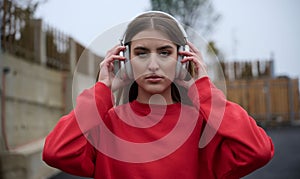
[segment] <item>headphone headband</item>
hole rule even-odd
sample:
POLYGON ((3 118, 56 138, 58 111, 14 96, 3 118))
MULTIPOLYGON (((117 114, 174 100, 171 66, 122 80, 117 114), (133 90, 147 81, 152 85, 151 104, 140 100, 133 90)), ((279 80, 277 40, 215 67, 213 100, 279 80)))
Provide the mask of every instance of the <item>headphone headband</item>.
MULTIPOLYGON (((165 15, 175 21, 178 27, 182 33, 186 43, 188 38, 188 37, 186 32, 183 27, 178 21, 176 18, 169 14, 165 12, 161 11, 146 11, 148 12, 144 12, 140 14, 139 14, 132 19, 131 22, 135 19, 139 17, 140 16, 147 14, 155 13, 157 14, 161 14, 165 15)), ((123 45, 124 45, 124 41, 126 36, 127 30, 125 32, 120 39, 120 43, 123 45)))

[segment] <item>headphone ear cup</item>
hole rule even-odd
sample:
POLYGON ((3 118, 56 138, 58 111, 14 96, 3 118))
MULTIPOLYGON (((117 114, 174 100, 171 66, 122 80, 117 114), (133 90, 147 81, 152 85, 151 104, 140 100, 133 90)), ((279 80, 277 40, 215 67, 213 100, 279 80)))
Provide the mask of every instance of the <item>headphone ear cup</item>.
MULTIPOLYGON (((184 63, 181 63, 181 60, 185 57, 181 55, 178 55, 177 63, 176 67, 175 78, 182 80, 184 80, 187 75, 188 72, 187 69, 188 62, 184 63)), ((189 51, 189 46, 187 45, 183 46, 181 46, 179 47, 179 51, 189 51)))
POLYGON ((181 63, 179 57, 176 65, 175 78, 178 79, 180 75, 181 67, 181 63))
POLYGON ((126 58, 125 61, 125 71, 128 79, 133 79, 134 77, 133 78, 133 73, 131 64, 130 59, 130 50, 128 45, 126 45, 126 50, 124 54, 125 58, 126 58))
POLYGON ((122 53, 122 56, 126 57, 125 58, 125 60, 121 62, 120 73, 121 78, 126 79, 133 79, 133 74, 130 60, 129 56, 130 58, 130 52, 128 44, 127 46, 126 44, 125 49, 122 53))
MULTIPOLYGON (((182 55, 180 55, 178 54, 177 64, 176 65, 175 78, 178 79, 180 75, 181 67, 182 66, 181 63, 182 58, 183 59, 182 55)), ((183 50, 183 46, 180 46, 178 50, 178 51, 182 51, 183 50)))

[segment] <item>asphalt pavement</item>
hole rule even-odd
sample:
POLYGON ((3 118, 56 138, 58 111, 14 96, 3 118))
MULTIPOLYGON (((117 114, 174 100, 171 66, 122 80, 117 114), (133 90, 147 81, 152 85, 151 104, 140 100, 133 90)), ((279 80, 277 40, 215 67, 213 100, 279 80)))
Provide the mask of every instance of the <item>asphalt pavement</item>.
MULTIPOLYGON (((275 153, 274 157, 268 164, 242 179, 300 179, 300 127, 294 127, 286 126, 284 127, 279 127, 268 129, 266 131, 272 139, 275 147, 275 153)), ((64 173, 59 173, 59 174, 49 179, 85 179, 87 178, 78 177, 74 176, 64 173)))
POLYGON ((300 179, 300 127, 288 127, 278 128, 279 127, 267 130, 266 130, 269 135, 272 139, 275 147, 275 154, 272 160, 265 166, 257 170, 243 179, 300 179))

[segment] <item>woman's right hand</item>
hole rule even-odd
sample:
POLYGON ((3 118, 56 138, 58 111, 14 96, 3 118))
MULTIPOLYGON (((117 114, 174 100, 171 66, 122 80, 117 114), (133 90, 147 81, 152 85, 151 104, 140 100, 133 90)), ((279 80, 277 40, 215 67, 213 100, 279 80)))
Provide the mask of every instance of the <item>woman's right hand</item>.
POLYGON ((107 53, 104 59, 100 64, 100 70, 98 78, 98 82, 102 82, 103 83, 113 91, 127 84, 126 81, 126 80, 116 77, 113 71, 114 71, 114 63, 113 65, 114 60, 118 60, 122 61, 126 58, 118 54, 120 53, 120 52, 125 50, 125 46, 123 46, 117 45, 107 52, 107 53))

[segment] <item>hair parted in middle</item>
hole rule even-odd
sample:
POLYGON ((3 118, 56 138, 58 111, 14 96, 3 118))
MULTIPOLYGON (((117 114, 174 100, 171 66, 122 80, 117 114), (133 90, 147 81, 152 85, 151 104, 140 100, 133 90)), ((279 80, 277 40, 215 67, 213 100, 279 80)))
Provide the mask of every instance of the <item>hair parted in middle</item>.
POLYGON ((132 39, 135 35, 142 31, 151 29, 159 31, 168 37, 171 41, 177 45, 182 46, 186 44, 187 43, 186 34, 184 30, 180 24, 170 15, 163 12, 157 11, 149 11, 138 16, 133 20, 130 22, 126 30, 123 39, 124 37, 124 44, 129 44, 132 39))
MULTIPOLYGON (((128 50, 130 51, 130 43, 134 36, 140 32, 147 30, 154 30, 158 31, 166 36, 172 42, 177 45, 177 50, 179 50, 179 47, 187 44, 187 39, 185 31, 175 18, 168 14, 164 12, 156 11, 148 11, 136 17, 129 23, 121 41, 122 45, 127 45, 129 48, 128 50)), ((124 104, 132 101, 136 99, 138 95, 138 84, 134 81, 131 86, 128 86, 119 90, 115 91, 115 100, 116 105, 124 104)), ((182 102, 186 104, 191 104, 191 102, 187 96, 187 90, 183 87, 173 84, 176 82, 172 82, 171 87, 171 95, 174 102, 182 102)), ((188 67, 189 77, 194 74, 192 64, 190 62, 188 67)))

